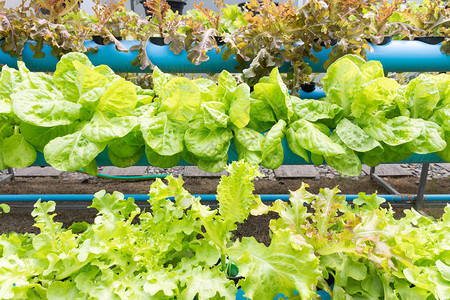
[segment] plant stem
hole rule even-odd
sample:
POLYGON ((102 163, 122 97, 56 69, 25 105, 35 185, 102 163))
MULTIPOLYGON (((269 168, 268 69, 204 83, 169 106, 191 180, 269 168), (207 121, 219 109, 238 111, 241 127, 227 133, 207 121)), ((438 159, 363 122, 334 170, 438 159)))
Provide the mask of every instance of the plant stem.
POLYGON ((221 257, 221 268, 222 272, 226 272, 226 258, 225 254, 222 254, 221 257))

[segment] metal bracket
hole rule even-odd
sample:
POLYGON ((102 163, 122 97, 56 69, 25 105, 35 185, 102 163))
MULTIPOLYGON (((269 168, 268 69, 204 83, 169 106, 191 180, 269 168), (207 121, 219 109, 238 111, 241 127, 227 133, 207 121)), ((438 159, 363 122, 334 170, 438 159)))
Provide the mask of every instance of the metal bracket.
MULTIPOLYGON (((421 210, 424 204, 425 197, 424 196, 426 185, 429 168, 430 163, 423 163, 422 168, 420 173, 420 177, 417 194, 413 198, 415 201, 415 206, 414 206, 417 211, 421 210)), ((391 194, 400 195, 398 191, 377 175, 375 175, 375 167, 371 167, 369 175, 371 179, 375 179, 379 183, 391 194)))
POLYGON ((9 179, 11 179, 11 181, 15 181, 14 170, 12 168, 8 168, 8 174, 4 176, 1 178, 0 179, 0 183, 1 183, 9 179))
POLYGON ((401 195, 395 188, 390 185, 380 177, 379 176, 375 174, 375 167, 372 167, 371 166, 369 175, 371 179, 374 179, 384 187, 390 194, 399 195, 399 196, 401 195))

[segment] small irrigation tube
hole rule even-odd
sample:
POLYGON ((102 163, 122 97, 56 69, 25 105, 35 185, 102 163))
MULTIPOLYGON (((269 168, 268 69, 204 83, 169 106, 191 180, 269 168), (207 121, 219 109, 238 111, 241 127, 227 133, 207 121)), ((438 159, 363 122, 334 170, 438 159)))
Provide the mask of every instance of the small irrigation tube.
MULTIPOLYGON (((136 181, 152 179, 159 178, 165 178, 170 175, 160 174, 145 175, 133 176, 124 176, 110 175, 99 173, 94 177, 118 180, 129 180, 136 181)), ((77 172, 90 175, 83 170, 84 169, 79 169, 77 172)))

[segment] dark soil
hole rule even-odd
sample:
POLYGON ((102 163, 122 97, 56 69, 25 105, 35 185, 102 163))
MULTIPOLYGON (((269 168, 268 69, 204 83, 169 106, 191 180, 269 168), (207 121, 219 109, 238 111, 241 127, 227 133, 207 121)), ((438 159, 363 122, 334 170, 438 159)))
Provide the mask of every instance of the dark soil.
MULTIPOLYGON (((17 177, 16 180, 0 184, 0 194, 93 194, 100 190, 105 190, 109 193, 119 191, 125 194, 147 194, 151 185, 154 180, 131 181, 97 178, 65 180, 56 177, 17 177)), ((303 181, 309 185, 309 191, 313 193, 318 193, 320 188, 333 188, 337 185, 343 194, 356 194, 360 192, 386 194, 388 193, 380 184, 366 176, 354 181, 352 178, 320 178, 320 180, 308 179, 258 180, 254 181, 255 193, 260 194, 285 194, 292 190, 297 190, 303 181)), ((183 178, 184 182, 184 186, 191 194, 215 194, 217 186, 219 182, 220 178, 183 178)), ((392 177, 385 177, 384 180, 403 194, 416 194, 418 187, 419 179, 415 177, 402 177, 398 178, 392 177)), ((425 194, 450 194, 450 177, 428 180, 426 187, 425 194)))
MULTIPOLYGON (((79 180, 75 179, 66 181, 59 178, 49 177, 19 177, 13 182, 7 182, 0 185, 0 194, 93 194, 100 190, 105 190, 110 193, 114 191, 119 191, 125 194, 147 194, 153 181, 122 181, 94 178, 79 180)), ((380 184, 366 177, 355 180, 348 178, 339 178, 335 179, 323 178, 319 180, 307 179, 261 180, 254 181, 256 194, 288 194, 290 190, 297 190, 303 181, 308 184, 310 193, 318 193, 320 188, 331 188, 338 186, 343 194, 356 194, 360 192, 385 194, 389 193, 380 184)), ((22 233, 27 232, 37 233, 38 229, 33 227, 34 221, 31 215, 32 203, 10 203, 11 213, 0 215, 0 233, 14 231, 22 233)), ((91 202, 57 202, 55 221, 62 222, 66 228, 74 222, 93 222, 96 214, 96 209, 85 209, 91 202)), ((245 236, 255 236, 259 241, 267 243, 270 241, 268 224, 271 218, 276 218, 276 214, 257 217, 250 217, 244 224, 240 225, 234 236, 238 238, 245 236)), ((191 194, 215 194, 219 178, 185 178, 184 186, 191 194)), ((418 183, 418 177, 402 177, 400 178, 385 178, 385 181, 398 190, 401 194, 412 195, 417 193, 418 183)), ((428 181, 425 194, 450 194, 450 178, 442 178, 428 181)), ((443 208, 424 208, 423 212, 437 219, 443 214, 443 208)), ((395 209, 398 217, 402 216, 403 208, 395 209)), ((139 205, 147 205, 140 202, 139 205)))

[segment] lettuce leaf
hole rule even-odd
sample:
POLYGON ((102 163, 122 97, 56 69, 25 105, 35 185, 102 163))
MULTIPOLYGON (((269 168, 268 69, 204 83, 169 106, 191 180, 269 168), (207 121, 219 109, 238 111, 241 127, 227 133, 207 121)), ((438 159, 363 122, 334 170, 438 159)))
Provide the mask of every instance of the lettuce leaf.
POLYGON ((64 100, 61 94, 44 90, 36 89, 24 89, 11 95, 13 106, 13 110, 17 117, 24 122, 38 126, 45 127, 49 127, 65 125, 69 125, 80 117, 80 111, 82 106, 79 104, 64 100))
POLYGON ((328 135, 324 134, 319 128, 318 125, 312 123, 305 120, 297 120, 289 126, 293 131, 296 138, 298 144, 302 145, 305 149, 313 153, 326 156, 332 156, 345 153, 345 151, 340 145, 333 142, 328 135))
POLYGON ((408 106, 411 113, 411 118, 421 118, 426 120, 432 115, 433 111, 437 106, 440 100, 441 100, 438 85, 436 84, 435 77, 431 75, 421 74, 418 77, 410 81, 406 89, 405 95, 408 101, 408 106))
POLYGON ((163 113, 151 118, 141 118, 141 129, 143 137, 147 145, 148 145, 156 152, 161 155, 170 156, 182 152, 184 148, 183 142, 184 140, 184 128, 177 123, 171 121, 165 113, 163 113))
POLYGON ((119 116, 124 116, 127 112, 131 112, 136 107, 137 101, 136 89, 132 83, 126 81, 122 78, 121 78, 114 81, 106 90, 101 96, 96 110, 104 111, 113 113, 119 116))
POLYGON ((360 152, 367 152, 379 147, 381 148, 381 144, 369 135, 362 129, 357 125, 353 123, 348 119, 344 118, 337 124, 335 132, 339 137, 342 142, 349 148, 355 151, 360 152))
POLYGON ((215 130, 211 130, 205 127, 201 127, 196 129, 190 128, 186 130, 184 137, 185 144, 188 151, 197 156, 201 158, 207 158, 211 159, 216 158, 223 156, 225 146, 227 146, 225 150, 225 154, 227 153, 230 141, 232 137, 232 133, 231 129, 219 128, 215 130))
POLYGON ((97 155, 105 149, 107 143, 95 143, 84 137, 81 130, 76 132, 62 137, 58 137, 50 141, 44 148, 44 156, 46 161, 54 168, 61 171, 75 171, 88 165, 91 161, 95 159, 97 155))
POLYGON ((332 141, 344 148, 345 152, 344 154, 340 154, 333 156, 324 156, 326 162, 340 173, 349 176, 357 176, 361 174, 362 168, 361 161, 356 153, 343 142, 338 135, 335 130, 330 137, 332 141))
POLYGON ((2 158, 2 165, 4 170, 6 166, 16 168, 24 168, 29 166, 36 160, 37 154, 35 148, 31 144, 27 142, 22 134, 16 132, 16 133, 9 137, 3 139, 1 146, 2 158))
POLYGON ((327 96, 326 99, 329 103, 335 104, 341 107, 344 112, 344 116, 350 115, 351 111, 352 100, 354 99, 362 85, 367 82, 363 76, 359 67, 347 56, 339 59, 328 68, 326 74, 322 79, 323 88, 327 96))
POLYGON ((155 151, 151 148, 151 147, 147 146, 145 148, 145 152, 147 159, 148 162, 153 166, 161 168, 169 168, 173 167, 177 165, 181 159, 181 152, 171 155, 162 155, 155 151))
POLYGON ((75 66, 74 62, 85 65, 90 68, 94 67, 85 54, 77 53, 70 53, 61 57, 56 67, 55 72, 53 76, 53 81, 55 85, 64 93, 65 98, 72 102, 76 102, 81 94, 81 90, 79 89, 78 80, 79 72, 75 66))
POLYGON ((412 141, 406 144, 407 148, 413 153, 424 154, 432 153, 441 151, 445 149, 447 145, 446 141, 444 139, 444 132, 440 126, 433 122, 421 120, 422 119, 414 119, 415 126, 422 129, 421 134, 416 138, 412 141))
POLYGON ((245 127, 243 128, 238 128, 235 132, 235 138, 234 142, 239 159, 249 163, 258 164, 262 161, 262 147, 264 143, 265 137, 260 133, 250 128, 245 127))
POLYGON ((170 80, 164 87, 164 95, 161 101, 161 106, 158 112, 166 112, 167 116, 173 121, 180 122, 188 122, 200 111, 201 97, 200 91, 195 84, 190 81, 188 78, 176 77, 170 80))
POLYGON ((20 130, 26 141, 33 145, 38 151, 43 152, 44 147, 52 140, 58 137, 61 137, 70 134, 74 132, 77 124, 73 124, 64 126, 44 127, 37 126, 26 123, 20 123, 20 130))
POLYGON ((369 125, 363 128, 365 132, 378 141, 381 141, 391 146, 396 146, 410 142, 420 136, 422 129, 420 126, 418 127, 414 120, 409 118, 405 116, 401 116, 390 119, 383 119, 371 118, 369 125))
POLYGON ((314 255, 310 246, 305 244, 298 244, 292 240, 288 231, 282 231, 280 230, 275 232, 272 238, 270 246, 266 247, 258 242, 252 237, 244 237, 241 242, 237 242, 227 251, 232 259, 238 263, 240 272, 246 278, 239 281, 240 286, 245 292, 245 297, 252 299, 272 299, 280 293, 287 297, 293 296, 295 291, 298 291, 302 299, 312 299, 316 292, 314 287, 320 274, 319 267, 319 260, 314 255))
POLYGON ((274 169, 279 167, 283 161, 283 151, 282 140, 284 139, 285 133, 286 122, 281 119, 265 134, 264 142, 261 149, 262 153, 262 159, 261 164, 266 167, 274 169))
POLYGON ((394 100, 397 96, 400 86, 395 79, 380 77, 363 85, 361 90, 355 97, 351 105, 351 114, 356 118, 360 118, 364 114, 372 116, 372 117, 377 114, 385 113, 395 103, 394 100))
POLYGON ((284 120, 288 123, 293 114, 292 105, 290 101, 290 96, 288 92, 287 88, 283 82, 277 68, 274 68, 271 72, 269 78, 269 83, 259 82, 254 87, 254 92, 256 97, 262 99, 269 104, 275 114, 277 120, 284 120))
POLYGON ((251 102, 250 97, 250 89, 248 85, 244 84, 239 84, 234 91, 235 96, 230 105, 229 112, 230 120, 236 127, 241 128, 245 127, 249 123, 250 119, 250 106, 251 102))
POLYGON ((307 99, 301 99, 297 97, 292 96, 291 100, 293 107, 295 113, 299 119, 304 119, 308 121, 313 122, 320 120, 327 119, 339 119, 339 117, 342 113, 342 108, 335 104, 331 104, 327 102, 319 100, 307 99))
POLYGON ((84 126, 82 130, 82 134, 91 141, 100 143, 109 141, 116 138, 120 138, 125 136, 133 130, 138 124, 139 119, 134 116, 129 116, 117 117, 113 115, 104 113, 100 111, 94 112, 94 114, 90 122, 84 126))

